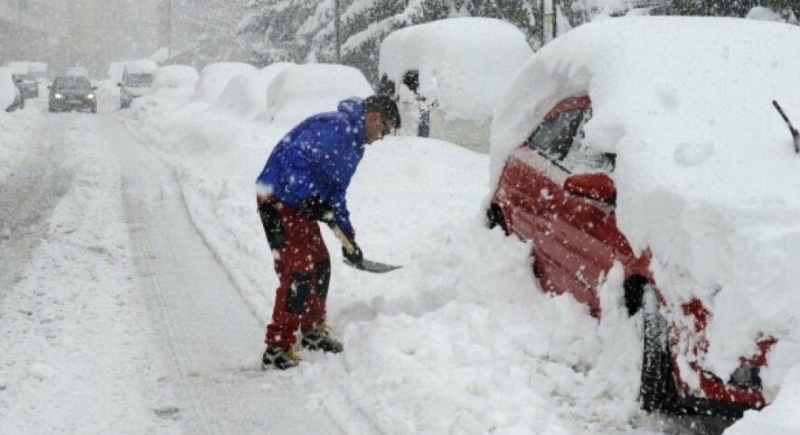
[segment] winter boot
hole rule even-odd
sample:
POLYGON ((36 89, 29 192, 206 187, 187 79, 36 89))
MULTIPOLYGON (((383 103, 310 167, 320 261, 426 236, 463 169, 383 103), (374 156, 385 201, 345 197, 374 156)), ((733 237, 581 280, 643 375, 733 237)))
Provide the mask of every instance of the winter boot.
POLYGON ((285 370, 297 366, 300 361, 300 357, 291 349, 285 349, 269 345, 266 349, 263 355, 261 368, 265 371, 268 367, 272 366, 280 370, 285 370))
POLYGON ((303 333, 301 344, 304 348, 311 350, 320 350, 325 352, 338 353, 343 351, 343 344, 331 336, 330 329, 327 325, 324 325, 303 333))

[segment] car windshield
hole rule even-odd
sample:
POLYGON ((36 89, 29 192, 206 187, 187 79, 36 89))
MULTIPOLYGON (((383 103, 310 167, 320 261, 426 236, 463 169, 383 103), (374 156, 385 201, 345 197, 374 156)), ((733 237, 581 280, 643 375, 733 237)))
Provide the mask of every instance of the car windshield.
POLYGON ((127 74, 124 81, 125 85, 134 87, 143 86, 150 86, 153 80, 153 76, 150 74, 127 74))
POLYGON ((54 85, 55 87, 69 89, 86 89, 91 88, 89 81, 84 77, 70 76, 72 77, 60 77, 55 80, 54 85))

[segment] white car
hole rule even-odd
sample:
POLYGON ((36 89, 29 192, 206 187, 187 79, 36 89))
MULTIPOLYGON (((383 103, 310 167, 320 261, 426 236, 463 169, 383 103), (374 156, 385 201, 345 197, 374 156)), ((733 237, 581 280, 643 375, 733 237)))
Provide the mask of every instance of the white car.
POLYGON ((151 92, 155 73, 158 69, 158 65, 154 62, 150 60, 140 60, 127 63, 124 68, 121 81, 117 84, 120 88, 120 108, 128 108, 134 99, 151 92))

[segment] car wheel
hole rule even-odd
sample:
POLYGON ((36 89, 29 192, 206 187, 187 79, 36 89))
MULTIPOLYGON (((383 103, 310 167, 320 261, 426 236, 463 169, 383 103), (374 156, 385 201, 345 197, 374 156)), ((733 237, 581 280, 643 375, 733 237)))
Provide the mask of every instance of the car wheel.
POLYGON ((487 226, 491 229, 497 226, 501 227, 508 236, 509 233, 508 228, 502 211, 498 204, 491 204, 490 208, 486 212, 486 222, 487 226))
POLYGON ((646 411, 674 412, 678 410, 678 393, 673 374, 672 361, 668 345, 668 327, 666 319, 659 312, 659 301, 652 285, 648 284, 645 288, 643 296, 643 322, 644 326, 643 351, 640 392, 641 406, 646 411))

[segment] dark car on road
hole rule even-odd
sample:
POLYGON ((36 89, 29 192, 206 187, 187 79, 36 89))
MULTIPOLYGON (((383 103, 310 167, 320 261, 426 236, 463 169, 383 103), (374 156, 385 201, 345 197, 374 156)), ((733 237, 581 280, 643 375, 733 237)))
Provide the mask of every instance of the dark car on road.
POLYGON ((35 98, 39 97, 39 89, 38 82, 35 77, 31 74, 20 74, 18 75, 14 75, 15 84, 19 89, 24 99, 35 98))
POLYGON ((88 79, 82 76, 59 76, 54 81, 52 85, 48 87, 50 91, 49 93, 48 110, 51 112, 58 112, 66 110, 89 110, 96 114, 97 108, 96 96, 94 92, 97 88, 92 86, 88 79))

